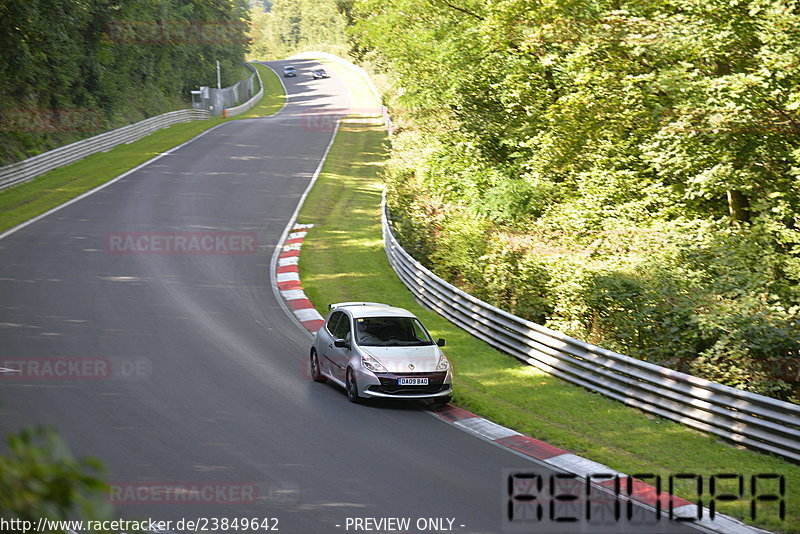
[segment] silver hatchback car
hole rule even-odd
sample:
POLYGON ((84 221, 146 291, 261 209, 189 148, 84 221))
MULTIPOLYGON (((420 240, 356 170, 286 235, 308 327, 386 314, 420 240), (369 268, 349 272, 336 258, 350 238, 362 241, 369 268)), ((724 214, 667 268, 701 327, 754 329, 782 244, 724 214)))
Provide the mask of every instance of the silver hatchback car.
POLYGON ((331 381, 345 388, 349 401, 356 402, 369 398, 408 399, 425 399, 441 405, 451 400, 453 371, 449 362, 440 349, 446 342, 442 339, 434 342, 420 321, 410 311, 380 303, 360 302, 331 303, 325 325, 318 330, 310 352, 311 377, 318 382, 331 381))

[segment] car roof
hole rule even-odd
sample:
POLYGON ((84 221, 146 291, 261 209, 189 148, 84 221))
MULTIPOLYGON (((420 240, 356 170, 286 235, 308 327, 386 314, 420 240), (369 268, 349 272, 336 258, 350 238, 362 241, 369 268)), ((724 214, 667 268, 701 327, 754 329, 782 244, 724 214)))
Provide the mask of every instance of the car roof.
POLYGON ((415 315, 406 309, 391 306, 386 304, 370 302, 343 302, 329 305, 331 309, 337 308, 346 308, 354 318, 369 317, 415 317, 415 315))

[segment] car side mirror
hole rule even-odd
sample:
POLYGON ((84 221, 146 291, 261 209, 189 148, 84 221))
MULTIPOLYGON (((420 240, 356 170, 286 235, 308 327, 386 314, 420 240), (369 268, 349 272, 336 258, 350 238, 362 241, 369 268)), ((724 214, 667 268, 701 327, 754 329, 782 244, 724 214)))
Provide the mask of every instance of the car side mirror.
POLYGON ((349 348, 349 343, 343 339, 337 339, 335 340, 334 341, 334 346, 338 348, 349 348))
POLYGON ((445 339, 441 338, 440 338, 436 341, 436 345, 440 347, 444 347, 446 344, 446 343, 445 339))

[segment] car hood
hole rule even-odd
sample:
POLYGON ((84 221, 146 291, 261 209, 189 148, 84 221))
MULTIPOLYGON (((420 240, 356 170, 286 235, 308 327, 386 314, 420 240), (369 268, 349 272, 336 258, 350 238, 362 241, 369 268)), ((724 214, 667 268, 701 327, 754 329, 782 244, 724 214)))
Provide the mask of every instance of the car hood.
POLYGON ((397 346, 383 347, 361 346, 360 350, 381 362, 390 373, 426 373, 436 371, 441 352, 436 345, 425 346, 401 347, 397 346))

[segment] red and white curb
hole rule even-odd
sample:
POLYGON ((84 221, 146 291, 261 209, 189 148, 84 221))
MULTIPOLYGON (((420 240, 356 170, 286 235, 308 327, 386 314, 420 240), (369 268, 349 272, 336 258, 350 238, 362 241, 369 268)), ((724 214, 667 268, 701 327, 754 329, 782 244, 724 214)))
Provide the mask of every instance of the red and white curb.
MULTIPOLYGON (((429 410, 430 414, 464 431, 498 446, 512 450, 517 454, 561 471, 583 477, 594 475, 615 475, 623 479, 626 475, 600 464, 497 424, 457 407, 449 405, 429 410)), ((284 233, 286 239, 276 247, 277 258, 273 255, 273 288, 285 303, 285 307, 312 336, 324 325, 324 319, 315 309, 303 291, 299 274, 298 263, 302 243, 313 224, 293 224, 305 199, 321 171, 323 164, 335 138, 339 125, 338 121, 325 152, 284 233)), ((630 498, 652 508, 661 503, 661 510, 668 510, 671 501, 673 517, 696 518, 689 524, 697 526, 700 530, 722 534, 769 534, 768 531, 749 526, 729 516, 717 513, 712 521, 708 509, 702 508, 701 519, 697 519, 698 505, 689 501, 666 493, 640 480, 634 480, 630 498)), ((614 489, 615 479, 611 478, 604 482, 591 482, 601 488, 614 489)))
MULTIPOLYGON (((555 469, 576 475, 582 479, 604 475, 610 475, 608 480, 592 482, 593 485, 613 491, 616 483, 615 476, 625 480, 628 476, 604 465, 581 457, 564 450, 497 424, 460 408, 450 405, 428 410, 433 415, 439 419, 498 446, 513 450, 521 456, 530 458, 555 469)), ((630 496, 626 490, 625 496, 654 509, 660 502, 660 510, 668 511, 672 505, 672 515, 677 518, 683 518, 686 524, 699 526, 702 530, 724 534, 764 534, 768 531, 749 526, 734 518, 723 514, 716 513, 714 519, 710 519, 710 511, 706 508, 702 508, 701 519, 697 519, 698 515, 697 505, 685 499, 660 491, 655 487, 640 480, 633 479, 630 496)))
MULTIPOLYGON (((614 492, 616 481, 613 476, 625 481, 628 476, 604 465, 587 459, 500 425, 450 404, 429 410, 433 416, 475 436, 501 447, 512 450, 517 454, 565 473, 574 474, 583 479, 587 477, 598 478, 602 475, 611 475, 607 480, 591 482, 598 487, 614 492)), ((288 308, 300 324, 312 334, 324 325, 324 319, 316 310, 302 289, 298 266, 301 246, 312 224, 294 224, 284 242, 280 245, 275 274, 277 289, 288 308)), ((671 495, 643 481, 633 479, 630 495, 626 490, 624 495, 632 500, 654 509, 660 504, 660 510, 667 512, 671 508, 672 517, 684 518, 685 524, 694 525, 703 531, 724 534, 768 534, 768 531, 749 526, 727 515, 716 513, 714 518, 710 520, 710 511, 706 508, 702 509, 701 519, 697 519, 698 515, 697 505, 685 499, 671 495)))
MULTIPOLYGON (((608 480, 592 482, 595 486, 613 491, 616 483, 614 476, 626 481, 627 476, 602 464, 587 459, 500 425, 450 404, 429 410, 433 416, 475 436, 501 447, 512 450, 517 454, 566 473, 574 474, 581 478, 610 475, 608 480)), ((279 293, 298 322, 312 334, 324 325, 324 319, 315 309, 302 289, 298 266, 300 250, 311 224, 294 224, 280 247, 275 274, 275 279, 279 293)), ((671 495, 643 481, 633 479, 630 496, 626 490, 625 497, 654 509, 659 503, 661 511, 668 511, 671 504, 673 517, 685 518, 686 524, 697 526, 702 531, 723 534, 768 534, 768 531, 749 526, 727 515, 716 513, 714 518, 710 520, 710 511, 706 508, 702 509, 701 519, 697 519, 698 515, 697 505, 685 499, 671 495)))
POLYGON ((282 244, 278 259, 275 278, 280 294, 299 323, 311 333, 315 333, 324 323, 324 319, 315 309, 303 291, 300 280, 298 265, 300 250, 308 231, 314 225, 308 224, 295 224, 292 228, 286 239, 282 244))

